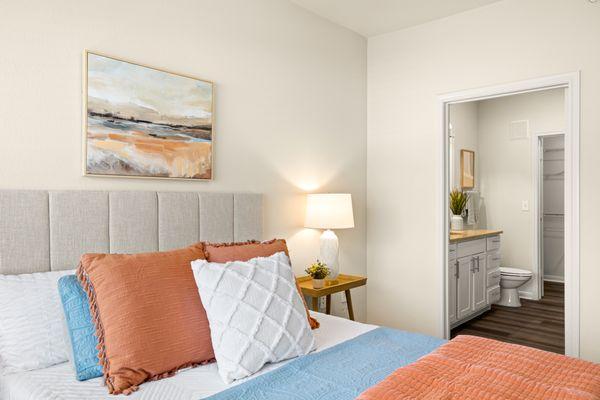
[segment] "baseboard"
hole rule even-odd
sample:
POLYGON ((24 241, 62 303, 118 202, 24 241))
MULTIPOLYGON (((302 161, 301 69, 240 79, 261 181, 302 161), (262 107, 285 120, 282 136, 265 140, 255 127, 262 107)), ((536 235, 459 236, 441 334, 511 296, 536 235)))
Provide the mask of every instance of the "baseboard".
POLYGON ((548 275, 544 275, 544 281, 562 283, 564 283, 564 277, 560 276, 548 275))
POLYGON ((490 310, 491 309, 491 305, 489 305, 471 315, 453 323, 454 324, 450 324, 450 330, 451 330, 473 319, 490 310))
POLYGON ((537 300, 534 296, 532 292, 526 291, 519 291, 519 297, 523 299, 533 300, 537 300))

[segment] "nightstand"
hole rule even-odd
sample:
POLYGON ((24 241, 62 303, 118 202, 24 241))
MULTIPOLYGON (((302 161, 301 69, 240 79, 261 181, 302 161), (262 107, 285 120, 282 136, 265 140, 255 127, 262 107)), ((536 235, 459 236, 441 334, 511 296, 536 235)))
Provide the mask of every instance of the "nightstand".
POLYGON ((326 313, 330 315, 331 309, 331 295, 335 293, 345 292, 346 301, 350 320, 354 320, 354 315, 351 297, 350 289, 366 285, 367 279, 366 277, 356 276, 351 275, 339 274, 335 281, 326 281, 324 287, 319 289, 314 289, 312 285, 312 278, 309 276, 302 276, 297 279, 303 294, 312 298, 312 307, 313 311, 318 311, 319 297, 326 296, 326 313))

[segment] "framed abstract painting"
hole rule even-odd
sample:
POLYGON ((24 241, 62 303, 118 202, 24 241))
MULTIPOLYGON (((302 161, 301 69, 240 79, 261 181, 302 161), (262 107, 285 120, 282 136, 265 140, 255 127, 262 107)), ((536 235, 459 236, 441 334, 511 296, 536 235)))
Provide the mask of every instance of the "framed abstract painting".
POLYGON ((213 83, 207 81, 146 66, 87 51, 84 55, 84 175, 91 176, 165 178, 203 180, 212 180, 213 146, 213 83))
POLYGON ((461 189, 473 189, 475 186, 475 152, 470 150, 466 150, 462 149, 460 153, 460 157, 461 189))

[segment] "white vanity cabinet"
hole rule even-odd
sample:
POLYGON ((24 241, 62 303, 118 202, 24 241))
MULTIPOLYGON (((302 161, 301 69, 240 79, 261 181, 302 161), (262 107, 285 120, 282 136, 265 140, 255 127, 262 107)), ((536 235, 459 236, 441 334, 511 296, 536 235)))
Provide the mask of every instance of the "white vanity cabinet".
POLYGON ((497 249, 493 249, 487 253, 487 278, 487 303, 491 305, 492 304, 500 300, 500 264, 501 258, 499 246, 497 249))
POLYGON ((487 258, 485 254, 481 254, 473 257, 472 263, 473 263, 472 269, 473 287, 473 311, 478 311, 488 306, 487 295, 487 281, 486 262, 487 258))
MULTIPOLYGON (((454 284, 450 283, 448 287, 448 317, 450 324, 452 324, 457 321, 457 288, 456 281, 454 284)), ((449 282, 455 281, 458 276, 457 273, 457 265, 455 264, 456 258, 456 245, 451 244, 449 247, 448 270, 449 277, 449 282)))
POLYGON ((456 285, 456 297, 457 311, 456 310, 457 320, 461 320, 468 316, 472 313, 473 305, 473 286, 472 267, 473 263, 471 257, 464 257, 456 260, 455 264, 458 272, 456 277, 455 282, 452 286, 456 285))
POLYGON ((478 237, 459 240, 449 245, 448 270, 448 319, 451 327, 456 326, 480 314, 489 308, 492 303, 498 301, 500 293, 499 287, 500 275, 500 235, 496 234, 492 236, 488 234, 483 237, 478 237))

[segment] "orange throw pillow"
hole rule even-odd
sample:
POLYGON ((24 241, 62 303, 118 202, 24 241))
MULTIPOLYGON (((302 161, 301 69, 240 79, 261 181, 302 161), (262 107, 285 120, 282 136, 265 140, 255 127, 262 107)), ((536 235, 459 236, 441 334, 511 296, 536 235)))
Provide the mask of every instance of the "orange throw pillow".
MULTIPOLYGON (((210 244, 205 244, 206 260, 210 262, 224 263, 232 261, 246 261, 258 257, 268 257, 276 253, 283 251, 289 258, 289 253, 285 239, 274 239, 272 240, 263 242, 253 241, 238 243, 210 244)), ((310 316, 305 298, 296 279, 296 286, 304 304, 307 316, 311 329, 317 329, 320 325, 318 321, 310 316)))
POLYGON ((136 390, 141 383, 171 376, 180 369, 214 361, 214 356, 208 320, 197 290, 190 263, 197 259, 205 259, 203 243, 172 251, 128 255, 114 254, 83 254, 77 270, 77 275, 90 300, 90 307, 99 341, 99 359, 110 394, 128 394, 136 390))

